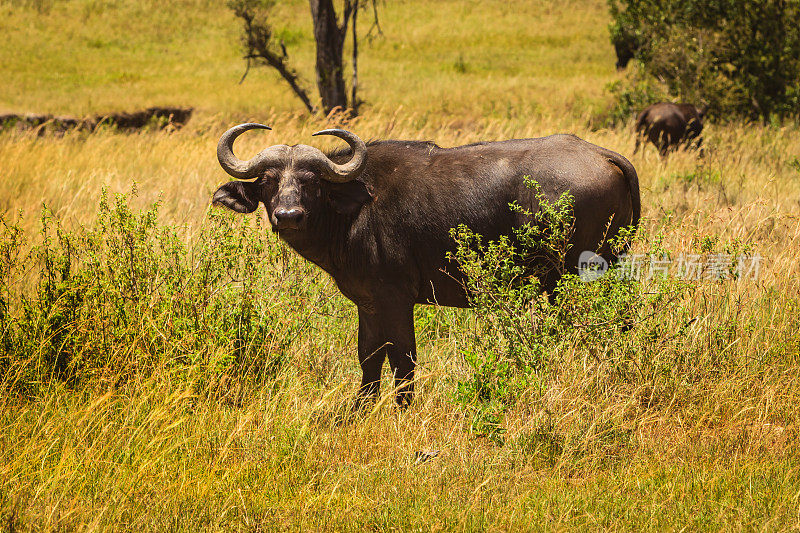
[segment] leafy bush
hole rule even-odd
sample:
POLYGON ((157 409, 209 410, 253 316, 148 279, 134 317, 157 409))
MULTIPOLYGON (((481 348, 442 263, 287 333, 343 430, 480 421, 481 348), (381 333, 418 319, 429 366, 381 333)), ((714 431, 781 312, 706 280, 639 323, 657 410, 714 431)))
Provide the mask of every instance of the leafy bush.
POLYGON ((165 367, 183 374, 190 371, 212 381, 264 379, 280 370, 289 344, 311 324, 307 315, 315 312, 322 290, 308 279, 315 279, 301 263, 286 269, 287 256, 282 247, 265 238, 263 228, 216 209, 187 244, 176 226, 158 224, 158 203, 139 213, 129 208, 129 196, 119 195, 111 204, 104 190, 94 226, 67 232, 46 208, 42 211, 39 241, 24 255, 25 235, 18 225, 2 218, 0 243, 0 369, 4 388, 32 392, 40 385, 54 379, 74 385, 93 377, 118 382, 165 367), (285 275, 276 279, 275 270, 283 270, 285 275))
POLYGON ((609 84, 604 88, 613 96, 613 103, 605 110, 592 117, 590 125, 593 129, 615 127, 624 123, 631 118, 636 116, 641 110, 653 103, 670 100, 669 92, 666 86, 647 74, 638 62, 630 71, 625 80, 619 80, 609 84))
POLYGON ((781 0, 667 0, 608 0, 613 21, 610 28, 613 43, 626 38, 649 76, 665 84, 672 98, 697 104, 704 102, 709 104, 711 114, 727 119, 738 117, 768 121, 774 117, 779 120, 800 114, 800 3, 781 0))
MULTIPOLYGON (((739 282, 736 257, 755 253, 753 242, 736 239, 723 241, 716 235, 696 235, 693 249, 671 253, 665 246, 665 233, 648 234, 646 228, 623 230, 610 244, 619 255, 635 244, 639 251, 589 282, 576 275, 563 272, 573 226, 572 199, 566 194, 551 204, 532 181, 542 208, 533 214, 512 204, 510 208, 524 213, 529 220, 510 237, 488 242, 462 225, 451 232, 458 246, 450 258, 462 270, 476 320, 460 350, 465 365, 454 392, 454 402, 465 410, 473 432, 499 443, 506 443, 509 412, 522 413, 533 423, 514 434, 512 449, 538 457, 547 464, 597 455, 586 446, 598 446, 615 458, 629 440, 630 430, 621 411, 608 420, 586 413, 573 417, 571 422, 557 423, 549 418, 553 392, 572 387, 573 398, 582 391, 594 400, 608 391, 634 393, 636 404, 648 409, 666 405, 689 384, 706 380, 747 361, 735 361, 729 346, 746 325, 735 312, 715 319, 715 328, 708 332, 693 326, 708 311, 704 299, 730 297, 711 286, 739 282), (710 270, 697 277, 680 273, 685 253, 696 253, 698 264, 710 265, 713 257, 728 258, 727 269, 716 278, 710 270), (563 274, 550 295, 545 295, 536 271, 526 267, 534 257, 563 274), (673 271, 658 270, 664 264, 673 264, 673 271), (697 294, 708 294, 696 301, 697 294)), ((713 170, 702 168, 680 179, 713 181, 717 177, 713 170)))
MULTIPOLYGON (((606 275, 590 284, 565 271, 564 265, 573 229, 572 198, 567 192, 552 204, 545 198, 536 182, 530 180, 526 183, 535 190, 541 209, 534 214, 513 203, 510 208, 527 216, 529 222, 514 230, 513 236, 485 243, 480 236, 462 225, 450 232, 458 245, 450 257, 466 276, 466 286, 478 323, 462 353, 469 372, 458 383, 454 400, 471 411, 472 430, 499 442, 503 439, 502 416, 527 390, 546 387, 547 375, 554 357, 561 352, 566 338, 571 342, 578 338, 587 343, 613 342, 619 332, 629 329, 631 317, 643 304, 636 281, 621 276, 606 275), (539 276, 552 268, 562 276, 551 296, 545 295, 539 276), (530 267, 534 258, 538 264, 548 265, 539 271, 530 267)), ((614 245, 618 251, 627 247, 631 234, 626 230, 614 245)))

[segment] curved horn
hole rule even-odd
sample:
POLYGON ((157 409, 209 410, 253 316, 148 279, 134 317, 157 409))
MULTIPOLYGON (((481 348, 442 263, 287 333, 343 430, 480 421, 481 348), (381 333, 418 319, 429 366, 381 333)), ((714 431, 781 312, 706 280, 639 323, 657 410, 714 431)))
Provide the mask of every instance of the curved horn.
POLYGON ((245 123, 233 127, 226 131, 221 137, 218 143, 217 150, 217 158, 224 171, 236 179, 249 179, 253 178, 263 162, 262 152, 246 162, 239 159, 233 154, 232 147, 234 141, 243 133, 252 129, 261 129, 272 130, 269 126, 256 123, 245 123))
POLYGON ((330 135, 338 137, 344 140, 349 144, 353 151, 353 155, 350 161, 341 165, 335 163, 326 156, 323 160, 326 167, 326 176, 323 176, 329 181, 339 183, 350 181, 358 177, 363 170, 366 162, 366 156, 367 152, 365 143, 359 137, 352 133, 341 129, 327 129, 316 132, 311 136, 326 135, 330 135))

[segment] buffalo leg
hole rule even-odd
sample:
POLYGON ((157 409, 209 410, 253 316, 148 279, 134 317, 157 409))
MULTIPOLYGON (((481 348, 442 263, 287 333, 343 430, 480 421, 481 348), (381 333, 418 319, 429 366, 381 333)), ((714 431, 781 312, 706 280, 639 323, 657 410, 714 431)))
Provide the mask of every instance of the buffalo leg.
POLYGON ((363 374, 359 396, 361 400, 378 395, 380 388, 380 375, 384 360, 388 356, 391 368, 394 375, 397 392, 396 401, 402 406, 409 405, 413 395, 414 368, 416 363, 416 352, 413 317, 413 304, 399 306, 389 306, 378 313, 369 313, 359 309, 359 339, 358 343, 359 357, 363 374))
POLYGON ((397 391, 396 402, 403 408, 407 407, 413 398, 414 388, 414 375, 416 363, 416 351, 413 315, 413 303, 408 309, 398 313, 392 323, 392 343, 387 348, 389 361, 395 380, 395 387, 397 391))
POLYGON ((362 370, 362 379, 358 395, 358 403, 362 404, 364 400, 375 398, 379 395, 380 387, 381 370, 386 356, 385 341, 382 342, 382 337, 380 325, 374 316, 363 312, 359 308, 358 351, 359 362, 362 370))
POLYGON ((703 140, 702 136, 698 136, 696 142, 695 149, 698 150, 698 155, 701 159, 705 156, 705 152, 703 146, 702 147, 703 140))

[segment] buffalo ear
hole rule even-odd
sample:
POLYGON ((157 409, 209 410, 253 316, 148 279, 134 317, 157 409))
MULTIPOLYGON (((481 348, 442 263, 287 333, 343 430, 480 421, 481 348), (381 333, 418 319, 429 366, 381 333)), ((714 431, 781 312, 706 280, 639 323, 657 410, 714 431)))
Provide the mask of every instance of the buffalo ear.
POLYGON ((212 197, 212 205, 217 206, 223 206, 240 213, 251 213, 255 211, 258 206, 259 200, 258 196, 259 188, 255 183, 249 182, 231 181, 219 187, 212 197))
POLYGON ((364 183, 358 180, 354 180, 343 183, 333 183, 329 182, 325 184, 325 188, 329 202, 338 213, 346 215, 354 215, 360 210, 362 206, 372 201, 373 197, 364 183))

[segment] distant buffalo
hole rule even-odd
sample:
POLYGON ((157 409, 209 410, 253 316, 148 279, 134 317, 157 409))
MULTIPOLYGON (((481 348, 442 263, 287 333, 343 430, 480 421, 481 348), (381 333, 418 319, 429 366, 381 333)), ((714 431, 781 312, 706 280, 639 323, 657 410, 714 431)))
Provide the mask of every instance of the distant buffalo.
POLYGON ((631 28, 619 25, 615 25, 611 30, 611 42, 614 47, 617 58, 616 66, 618 71, 625 69, 630 61, 636 57, 644 45, 644 36, 640 33, 631 28))
POLYGON ((691 104, 677 104, 666 102, 661 102, 649 106, 638 115, 636 123, 636 143, 634 153, 638 150, 641 142, 645 138, 654 144, 658 149, 660 154, 664 157, 670 151, 684 145, 687 149, 693 146, 700 148, 702 141, 701 133, 703 128, 703 121, 706 111, 706 106, 700 109, 691 104))
MULTIPOLYGON (((541 207, 537 193, 525 184, 526 175, 538 183, 545 198, 552 203, 568 190, 574 198, 574 230, 565 260, 567 272, 577 272, 580 252, 597 250, 607 260, 615 259, 606 239, 617 236, 621 228, 639 224, 640 198, 637 172, 623 156, 570 135, 480 143, 444 149, 431 142, 403 141, 374 141, 366 143, 348 130, 330 129, 313 134, 339 136, 350 148, 326 153, 308 145, 276 145, 266 148, 249 160, 240 160, 231 152, 234 140, 248 130, 270 128, 249 122, 232 128, 222 135, 216 152, 222 168, 236 180, 222 185, 213 195, 213 203, 241 213, 254 212, 262 203, 274 231, 302 256, 330 274, 343 294, 358 306, 358 355, 363 375, 359 395, 362 399, 378 395, 382 367, 387 357, 395 377, 399 403, 406 404, 412 395, 416 355, 413 307, 419 303, 468 308, 470 301, 462 271, 446 257, 456 246, 449 230, 462 223, 488 240, 514 236, 514 229, 530 221, 527 216, 508 207, 513 202, 534 213, 541 207)), ((535 274, 541 267, 544 286, 552 292, 560 273, 543 258, 529 257, 524 266, 535 274)))
POLYGON ((616 66, 617 70, 622 70, 626 68, 628 64, 635 56, 639 48, 638 43, 632 38, 627 38, 624 36, 620 36, 613 39, 613 44, 617 58, 616 66))

